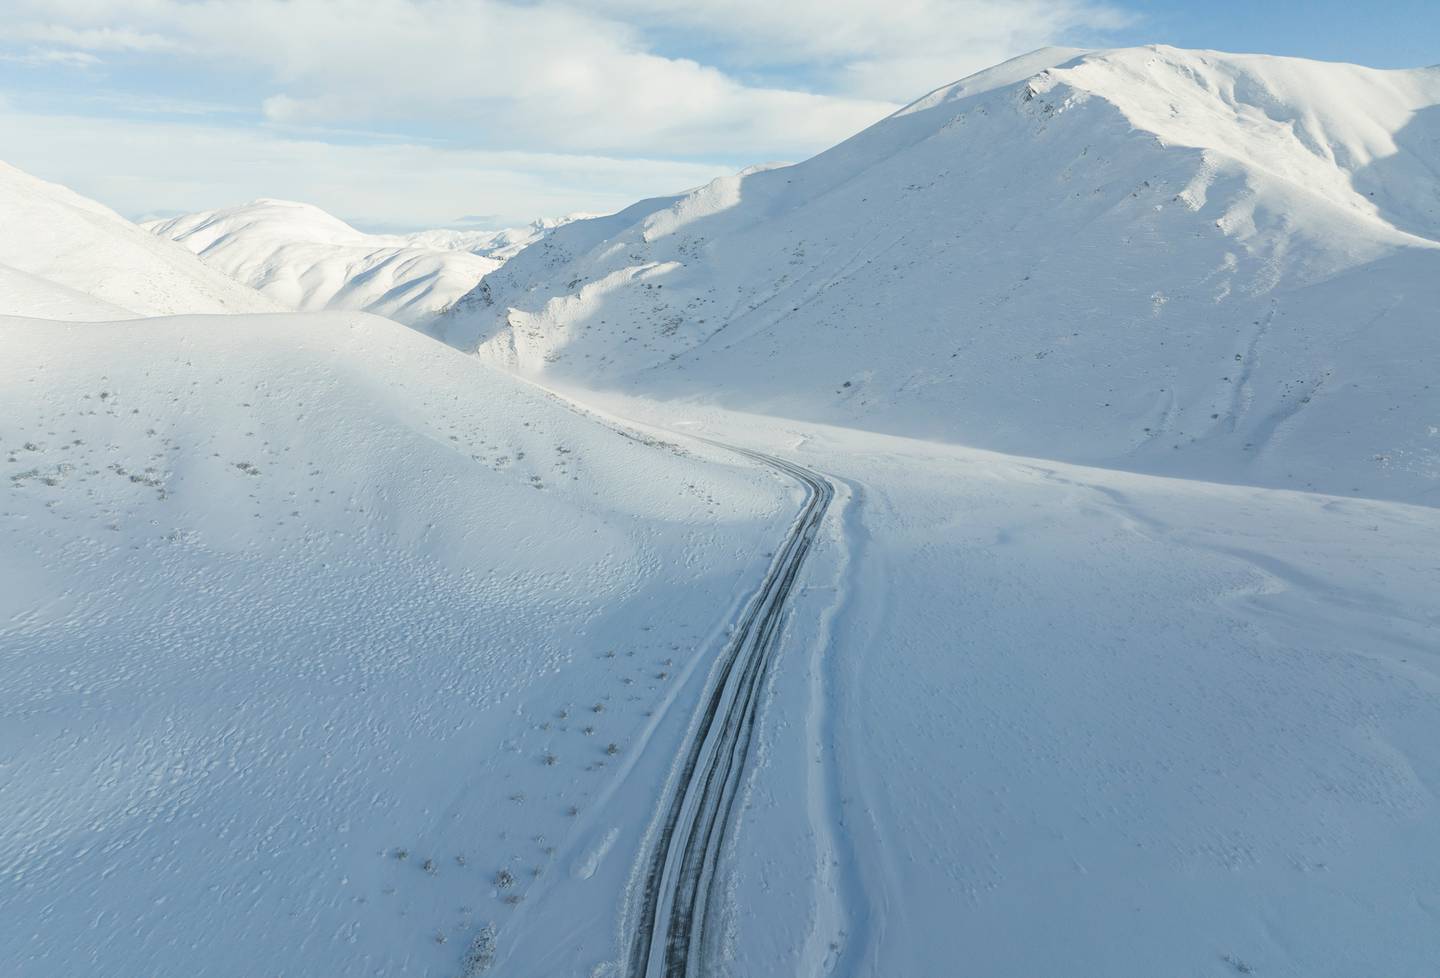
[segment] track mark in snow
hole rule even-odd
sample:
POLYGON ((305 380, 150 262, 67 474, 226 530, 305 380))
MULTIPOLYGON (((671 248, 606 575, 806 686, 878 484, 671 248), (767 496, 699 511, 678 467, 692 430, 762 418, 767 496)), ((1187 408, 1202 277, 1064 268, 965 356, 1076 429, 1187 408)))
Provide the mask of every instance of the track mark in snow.
POLYGON ((702 699, 698 721, 684 752, 677 785, 665 803, 657 839, 648 857, 649 865, 640 883, 639 916, 630 946, 628 974, 633 978, 688 978, 701 974, 706 954, 706 925, 720 857, 739 794, 765 680, 776 651, 787 601, 836 491, 824 476, 777 457, 716 442, 709 442, 769 466, 800 483, 806 491, 806 500, 758 591, 750 603, 725 651, 715 680, 702 699))
POLYGON ((619 828, 612 828, 605 835, 600 842, 587 851, 581 859, 576 862, 572 869, 572 877, 576 879, 590 879, 594 874, 600 863, 608 853, 619 835, 619 828))

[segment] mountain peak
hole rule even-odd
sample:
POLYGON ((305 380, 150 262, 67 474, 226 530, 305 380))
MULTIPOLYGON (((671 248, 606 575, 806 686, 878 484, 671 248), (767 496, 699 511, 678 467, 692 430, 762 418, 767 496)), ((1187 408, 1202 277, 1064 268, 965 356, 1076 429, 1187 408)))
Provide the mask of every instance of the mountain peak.
MULTIPOLYGON (((1012 453, 1240 481, 1331 485, 1324 459, 1339 451, 1428 458, 1420 416, 1396 444, 1392 425, 1367 422, 1369 374, 1383 369, 1397 398, 1419 410, 1426 378, 1418 367, 1394 371, 1373 361, 1384 350, 1434 348, 1433 314, 1440 277, 1440 75, 1426 70, 1387 71, 1340 64, 1155 46, 1101 51, 1045 50, 941 88, 809 161, 725 178, 684 195, 646 202, 602 222, 580 222, 555 231, 544 254, 526 252, 491 275, 437 327, 451 342, 516 369, 582 386, 615 387, 981 446, 1012 453)), ((1425 483, 1422 467, 1361 478, 1373 493, 1414 493, 1425 483)))

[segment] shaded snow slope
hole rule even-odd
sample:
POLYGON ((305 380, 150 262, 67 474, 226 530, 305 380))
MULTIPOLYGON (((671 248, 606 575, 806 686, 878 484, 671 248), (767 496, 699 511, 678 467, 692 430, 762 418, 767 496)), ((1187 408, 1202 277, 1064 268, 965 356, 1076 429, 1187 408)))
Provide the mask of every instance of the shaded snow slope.
POLYGON ((360 313, 243 317, 231 331, 191 317, 80 325, 0 318, 0 673, 0 799, 0 959, 14 978, 94 973, 161 976, 399 974, 459 976, 476 946, 509 954, 529 908, 579 907, 562 918, 586 969, 612 955, 627 875, 715 648, 793 514, 794 494, 765 471, 625 434, 395 323, 360 313))
POLYGON ((938 91, 825 153, 799 165, 721 179, 686 196, 648 201, 610 218, 563 227, 492 274, 436 327, 454 344, 522 372, 556 381, 725 404, 1038 456, 1210 479, 1437 502, 1440 482, 1440 418, 1432 364, 1440 359, 1440 69, 1384 71, 1339 64, 1150 47, 1086 54, 1044 51, 938 91))
POLYGON ((567 220, 538 221, 525 228, 484 231, 429 230, 406 235, 366 234, 312 205, 264 198, 235 207, 186 215, 142 225, 158 236, 179 242, 226 275, 263 293, 290 309, 309 311, 326 309, 368 311, 411 325, 423 325, 508 258, 567 220))
POLYGON ((200 262, 182 248, 155 238, 109 209, 56 184, 47 183, 0 162, 0 315, 31 315, 54 319, 99 320, 184 313, 273 312, 279 307, 200 262))

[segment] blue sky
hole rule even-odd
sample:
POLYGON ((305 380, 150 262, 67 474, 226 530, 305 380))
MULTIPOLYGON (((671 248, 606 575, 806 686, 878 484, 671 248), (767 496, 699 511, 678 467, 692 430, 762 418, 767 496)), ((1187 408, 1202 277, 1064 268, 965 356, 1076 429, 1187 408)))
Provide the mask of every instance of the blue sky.
POLYGON ((1371 9, 1339 2, 1149 2, 1141 0, 405 0, 0 0, 0 158, 101 200, 131 217, 177 213, 267 196, 307 200, 369 228, 454 225, 470 214, 509 223, 576 210, 611 210, 639 197, 682 189, 752 162, 802 158, 867 125, 929 89, 1041 45, 1110 46, 1150 43, 1284 54, 1395 67, 1440 63, 1440 17, 1429 4, 1401 0, 1371 9))
POLYGON ((1440 5, 1433 0, 1382 0, 1372 3, 1314 0, 1310 3, 1224 0, 1205 3, 1164 2, 1132 2, 1124 4, 1140 18, 1132 28, 1116 32, 1115 42, 1125 44, 1165 42, 1179 47, 1206 48, 1238 52, 1267 53, 1336 61, 1345 61, 1385 68, 1420 67, 1440 63, 1440 5))

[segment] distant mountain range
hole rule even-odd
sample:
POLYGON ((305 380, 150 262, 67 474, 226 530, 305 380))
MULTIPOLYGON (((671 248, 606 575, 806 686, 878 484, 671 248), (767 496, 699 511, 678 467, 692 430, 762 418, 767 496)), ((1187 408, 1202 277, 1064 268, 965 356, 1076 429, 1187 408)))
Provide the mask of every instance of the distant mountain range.
POLYGON ((307 312, 324 309, 369 311, 411 325, 422 326, 501 263, 554 228, 584 215, 536 221, 526 227, 487 231, 431 230, 402 235, 364 233, 313 205, 262 198, 244 205, 148 222, 141 226, 157 235, 183 244, 214 268, 274 299, 286 308, 307 312))

